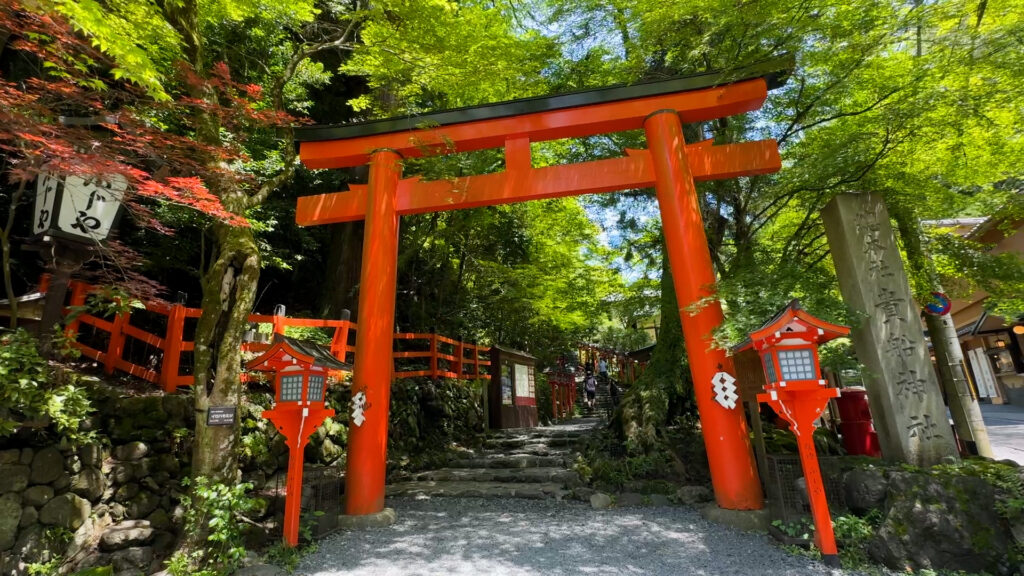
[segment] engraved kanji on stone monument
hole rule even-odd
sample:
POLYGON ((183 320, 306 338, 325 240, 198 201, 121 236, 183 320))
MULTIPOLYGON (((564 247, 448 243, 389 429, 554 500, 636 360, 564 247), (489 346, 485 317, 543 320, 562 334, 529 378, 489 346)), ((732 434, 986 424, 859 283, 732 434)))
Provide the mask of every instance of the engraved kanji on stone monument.
POLYGON ((942 435, 935 430, 939 427, 929 414, 924 414, 920 416, 910 416, 911 423, 906 428, 908 432, 908 439, 921 438, 925 440, 941 439, 942 435))
POLYGON ((863 320, 852 328, 851 336, 858 358, 864 366, 864 382, 869 394, 874 420, 884 457, 919 465, 930 465, 957 454, 940 391, 925 343, 918 310, 913 300, 887 211, 879 196, 861 193, 839 195, 821 212, 844 302, 863 320))
POLYGON ((902 314, 903 308, 907 300, 898 296, 896 291, 885 287, 879 287, 876 297, 875 308, 883 315, 885 324, 896 324, 906 322, 906 318, 902 314))
POLYGON ((905 368, 898 373, 896 384, 896 397, 906 400, 915 400, 919 403, 925 400, 927 381, 919 376, 916 370, 905 368))
POLYGON ((908 360, 914 354, 914 344, 904 333, 892 333, 887 337, 884 345, 885 351, 888 355, 904 361, 908 360))

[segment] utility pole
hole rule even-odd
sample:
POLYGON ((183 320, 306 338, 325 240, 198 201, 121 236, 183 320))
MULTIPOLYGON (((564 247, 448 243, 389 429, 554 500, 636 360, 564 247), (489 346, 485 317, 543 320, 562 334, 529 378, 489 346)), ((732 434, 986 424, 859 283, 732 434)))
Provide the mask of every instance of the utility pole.
MULTIPOLYGON (((939 315, 925 314, 925 321, 934 351, 940 382, 944 390, 957 434, 970 455, 993 456, 987 432, 978 403, 971 391, 969 382, 964 371, 963 354, 953 323, 948 314, 939 315)), ((892 211, 912 273, 914 292, 919 300, 933 291, 942 292, 933 263, 922 244, 920 223, 911 207, 898 207, 892 211)))

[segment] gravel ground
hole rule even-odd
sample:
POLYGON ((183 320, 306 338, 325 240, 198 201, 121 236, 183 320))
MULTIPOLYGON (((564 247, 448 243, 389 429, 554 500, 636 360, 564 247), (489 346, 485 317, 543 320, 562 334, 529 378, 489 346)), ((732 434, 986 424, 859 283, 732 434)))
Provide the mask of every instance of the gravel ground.
POLYGON ((304 558, 296 573, 308 576, 375 575, 514 576, 603 575, 746 575, 799 576, 855 574, 847 571, 833 570, 806 558, 792 556, 776 546, 768 536, 740 532, 707 522, 692 508, 676 507, 593 510, 587 503, 523 500, 449 499, 436 498, 427 500, 394 499, 387 502, 398 514, 398 522, 389 528, 335 534, 320 543, 318 551, 304 558))

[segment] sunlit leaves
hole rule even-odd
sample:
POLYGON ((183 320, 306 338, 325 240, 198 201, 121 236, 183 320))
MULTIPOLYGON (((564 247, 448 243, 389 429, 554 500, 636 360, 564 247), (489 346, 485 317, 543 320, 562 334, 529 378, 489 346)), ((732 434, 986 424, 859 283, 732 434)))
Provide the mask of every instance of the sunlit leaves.
POLYGON ((376 98, 360 98, 350 103, 359 110, 372 109, 385 115, 463 106, 510 99, 543 93, 545 84, 542 71, 555 54, 553 43, 534 32, 515 32, 499 10, 489 9, 485 2, 455 2, 448 0, 400 0, 374 6, 361 31, 362 44, 342 67, 346 73, 366 76, 371 87, 377 91, 376 98))

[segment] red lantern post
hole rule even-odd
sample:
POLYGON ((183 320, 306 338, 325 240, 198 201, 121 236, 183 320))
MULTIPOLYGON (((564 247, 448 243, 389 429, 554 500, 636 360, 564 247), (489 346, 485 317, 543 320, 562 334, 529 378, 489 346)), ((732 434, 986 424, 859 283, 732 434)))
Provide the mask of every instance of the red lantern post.
POLYGON ((272 409, 263 412, 263 417, 268 418, 286 438, 289 454, 283 536, 286 543, 293 547, 297 545, 300 518, 304 449, 312 433, 328 418, 335 414, 335 410, 326 408, 324 400, 329 370, 350 370, 351 366, 334 358, 328 349, 312 343, 296 340, 276 333, 274 344, 259 357, 247 363, 247 370, 274 372, 275 404, 272 409))
POLYGON ((825 563, 838 568, 839 562, 831 519, 813 438, 814 423, 822 414, 829 399, 839 397, 839 390, 827 387, 827 382, 821 375, 817 345, 849 333, 849 327, 832 324, 812 316, 801 308, 799 301, 794 300, 773 319, 760 329, 750 334, 749 342, 738 349, 754 348, 760 354, 766 377, 766 393, 758 395, 758 400, 769 404, 775 412, 788 422, 796 438, 815 527, 815 542, 821 551, 825 563))

